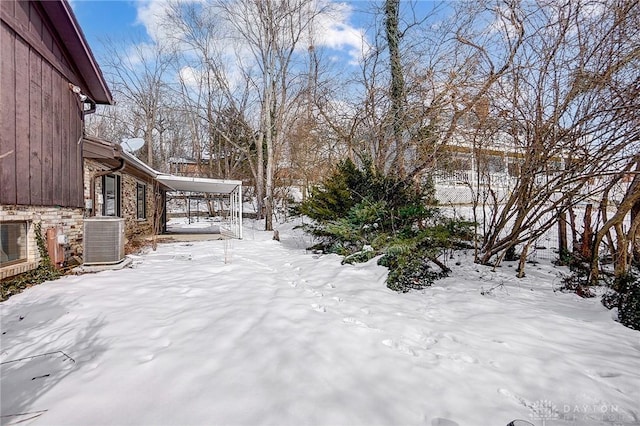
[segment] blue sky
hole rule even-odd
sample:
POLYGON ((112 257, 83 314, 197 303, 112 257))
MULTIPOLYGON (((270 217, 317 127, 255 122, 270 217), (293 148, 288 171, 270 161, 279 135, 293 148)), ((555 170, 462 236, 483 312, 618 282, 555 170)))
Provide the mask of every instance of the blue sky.
POLYGON ((137 1, 108 0, 74 0, 70 3, 93 52, 97 55, 101 49, 101 41, 107 38, 119 39, 124 37, 128 34, 136 34, 146 37, 146 31, 143 25, 137 21, 137 1))
MULTIPOLYGON (((107 39, 123 40, 151 41, 147 30, 149 26, 153 33, 154 21, 151 15, 158 10, 162 9, 163 0, 70 0, 71 5, 91 48, 96 56, 100 56, 102 43, 107 39)), ((362 20, 367 18, 357 13, 350 15, 349 22, 345 22, 349 28, 354 25, 363 25, 362 20)), ((349 5, 355 10, 358 8, 353 6, 368 7, 368 3, 363 1, 347 2, 341 2, 349 5)))
MULTIPOLYGON (((167 27, 161 24, 168 5, 167 0, 69 0, 71 5, 90 46, 99 64, 105 61, 104 43, 112 41, 126 49, 135 45, 141 46, 168 38, 167 27)), ((363 57, 372 45, 376 30, 372 26, 380 17, 373 14, 374 7, 382 5, 382 1, 364 0, 325 0, 333 3, 332 12, 320 15, 316 21, 315 46, 323 48, 327 59, 344 71, 349 71, 360 64, 363 57)), ((401 2, 401 13, 405 12, 410 20, 415 19, 419 21, 444 2, 432 0, 407 0, 401 2), (414 6, 416 15, 409 14, 414 6)), ((377 26, 379 31, 381 22, 377 21, 377 26)))
MULTIPOLYGON (((153 15, 162 10, 166 4, 166 0, 69 0, 83 31, 95 55, 100 59, 102 48, 102 42, 108 39, 130 41, 134 39, 138 42, 151 41, 148 32, 154 33, 157 29, 157 20, 153 15)), ((341 20, 335 21, 323 35, 324 39, 322 44, 331 48, 337 54, 340 50, 344 55, 351 50, 361 48, 362 36, 370 26, 372 18, 371 9, 376 2, 368 0, 332 0, 336 3, 344 5, 346 11, 341 20)), ((433 0, 414 0, 404 2, 400 9, 405 11, 412 5, 416 6, 420 12, 425 13, 436 5, 441 2, 433 0)))

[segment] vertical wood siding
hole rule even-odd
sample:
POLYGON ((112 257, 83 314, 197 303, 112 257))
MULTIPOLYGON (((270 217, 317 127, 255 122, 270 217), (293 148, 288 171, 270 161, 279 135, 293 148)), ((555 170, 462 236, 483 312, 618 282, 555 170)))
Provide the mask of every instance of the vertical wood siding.
POLYGON ((31 166, 30 161, 30 146, 29 107, 30 107, 28 74, 29 66, 29 46, 20 39, 16 39, 14 57, 16 66, 15 103, 15 117, 16 127, 15 131, 16 147, 16 163, 15 168, 16 172, 17 196, 16 203, 27 205, 31 204, 29 175, 31 166))
POLYGON ((67 55, 51 24, 41 13, 37 2, 1 0, 0 5, 2 16, 2 24, 0 30, 0 113, 0 204, 78 207, 83 207, 82 156, 82 145, 77 142, 81 139, 83 126, 82 106, 76 95, 69 90, 69 83, 79 84, 82 80, 67 59, 67 55))
MULTIPOLYGON (((8 28, 2 25, 0 29, 0 82, 2 86, 0 92, 0 118, 1 122, 0 141, 0 204, 16 204, 16 169, 15 160, 16 156, 15 121, 15 82, 16 78, 15 63, 15 55, 7 52, 15 52, 15 38, 8 28)), ((0 1, 0 6, 5 7, 7 2, 0 1)))

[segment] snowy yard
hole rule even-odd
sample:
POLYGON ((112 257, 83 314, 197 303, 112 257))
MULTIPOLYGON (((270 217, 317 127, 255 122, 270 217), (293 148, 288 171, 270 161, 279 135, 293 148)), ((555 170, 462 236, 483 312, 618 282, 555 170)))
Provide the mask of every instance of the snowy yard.
POLYGON ((133 268, 65 278, 35 287, 1 304, 1 424, 52 425, 361 425, 502 426, 514 419, 525 419, 536 425, 640 425, 640 333, 617 324, 598 300, 553 291, 559 286, 558 269, 550 265, 529 266, 526 279, 516 280, 513 268, 506 265, 495 273, 464 258, 449 260, 453 275, 422 292, 398 294, 385 288, 386 269, 372 263, 341 266, 339 256, 307 254, 301 236, 286 228, 280 229, 281 242, 271 240, 271 233, 257 231, 246 221, 245 240, 161 244, 157 251, 135 258, 133 268))

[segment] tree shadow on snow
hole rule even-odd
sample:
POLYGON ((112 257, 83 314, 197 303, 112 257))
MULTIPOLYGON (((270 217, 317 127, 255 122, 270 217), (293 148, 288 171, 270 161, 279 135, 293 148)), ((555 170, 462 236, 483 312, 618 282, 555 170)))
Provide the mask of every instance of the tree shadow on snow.
POLYGON ((79 328, 69 322, 65 325, 63 317, 71 312, 72 308, 68 303, 61 304, 56 296, 46 300, 31 304, 27 303, 6 307, 2 314, 2 350, 0 366, 0 426, 20 423, 39 416, 46 412, 48 407, 38 406, 37 401, 66 377, 88 361, 106 349, 107 345, 99 340, 99 331, 106 325, 103 319, 93 319, 79 328), (69 333, 76 333, 70 342, 69 333), (91 354, 88 360, 85 354, 91 354), (27 342, 27 337, 33 340, 27 342))

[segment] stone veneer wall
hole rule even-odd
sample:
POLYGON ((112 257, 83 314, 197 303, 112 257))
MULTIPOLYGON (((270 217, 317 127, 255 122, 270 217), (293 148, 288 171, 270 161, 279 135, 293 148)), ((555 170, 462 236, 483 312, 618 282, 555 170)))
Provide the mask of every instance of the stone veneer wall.
MULTIPOLYGON (((84 185, 84 197, 85 201, 90 200, 91 198, 90 184, 91 180, 95 173, 107 170, 108 168, 93 160, 88 159, 84 159, 84 168, 83 166, 84 175, 83 179, 84 185)), ((96 187, 96 194, 102 194, 101 179, 98 178, 95 183, 96 187)), ((97 212, 101 212, 101 205, 99 211, 97 212)))
POLYGON ((121 215, 125 220, 125 232, 127 239, 131 239, 142 236, 153 235, 153 216, 154 208, 153 185, 152 183, 139 180, 130 175, 122 174, 121 181, 121 215), (146 185, 146 219, 137 219, 137 184, 138 182, 146 185))
POLYGON ((78 256, 82 255, 83 239, 83 209, 77 208, 30 206, 12 206, 0 205, 0 221, 26 221, 28 225, 27 234, 27 262, 21 263, 0 268, 0 279, 26 272, 37 267, 40 261, 40 257, 35 237, 34 223, 41 223, 43 238, 49 227, 62 228, 62 232, 67 238, 67 244, 64 245, 66 261, 72 256, 78 256))
MULTIPOLYGON (((73 256, 82 256, 83 248, 83 226, 84 210, 80 208, 50 207, 36 206, 8 206, 0 205, 0 221, 26 221, 28 225, 27 234, 27 261, 25 262, 0 268, 0 279, 26 272, 38 266, 40 258, 35 238, 34 223, 41 222, 43 237, 49 227, 62 227, 62 232, 67 238, 67 242, 64 246, 66 260, 73 256)), ((154 187, 152 181, 142 181, 127 173, 119 172, 121 179, 121 215, 125 220, 125 237, 129 239, 153 234, 153 220, 155 208, 155 200, 153 195, 154 187), (137 182, 146 184, 147 188, 146 193, 146 219, 137 219, 137 182)), ((91 160, 85 160, 84 171, 84 192, 85 200, 90 200, 90 180, 95 173, 108 169, 99 163, 91 160)), ((96 208, 97 216, 102 212, 101 196, 96 195, 96 208)), ((96 194, 102 194, 102 179, 98 178, 95 183, 96 194)))
MULTIPOLYGON (((155 202, 153 194, 153 182, 141 180, 125 172, 118 172, 114 173, 121 176, 121 217, 125 219, 125 237, 129 240, 142 236, 153 235, 153 217, 155 209, 155 202), (137 182, 145 184, 147 188, 146 191, 146 219, 137 219, 137 182)), ((89 201, 91 197, 90 190, 90 180, 95 173, 108 170, 104 165, 92 160, 85 160, 84 174, 85 188, 85 199, 89 201)), ((96 216, 102 216, 102 179, 98 178, 95 182, 96 200, 96 216)))

